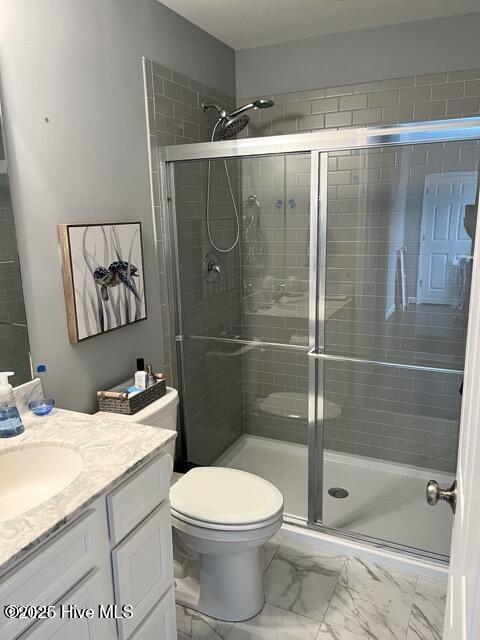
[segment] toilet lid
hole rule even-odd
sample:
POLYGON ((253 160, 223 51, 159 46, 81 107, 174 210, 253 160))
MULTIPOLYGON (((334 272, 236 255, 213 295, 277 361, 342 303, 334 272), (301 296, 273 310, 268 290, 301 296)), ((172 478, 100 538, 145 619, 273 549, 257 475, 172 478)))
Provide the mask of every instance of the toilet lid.
POLYGON ((170 493, 171 506, 174 511, 200 522, 205 522, 229 525, 242 525, 256 523, 267 520, 283 511, 283 496, 277 488, 267 481, 255 475, 240 470, 217 467, 199 467, 191 470, 177 481, 171 488, 170 493))

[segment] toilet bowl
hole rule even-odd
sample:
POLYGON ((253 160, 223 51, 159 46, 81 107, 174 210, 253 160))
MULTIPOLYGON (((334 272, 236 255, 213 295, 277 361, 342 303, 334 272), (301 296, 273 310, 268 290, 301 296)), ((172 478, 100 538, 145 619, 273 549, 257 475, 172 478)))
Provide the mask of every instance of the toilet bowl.
MULTIPOLYGON (((283 496, 277 488, 262 478, 240 470, 217 467, 198 467, 179 477, 170 489, 171 513, 173 530, 176 582, 175 596, 177 603, 216 618, 228 621, 240 621, 255 616, 265 604, 259 550, 281 527, 283 511, 283 496)), ((132 416, 115 415, 116 419, 176 430, 178 392, 168 386, 166 395, 132 416)), ((165 451, 173 456, 175 444, 173 440, 165 446, 165 451)))
POLYGON ((176 580, 176 597, 177 603, 216 618, 233 622, 247 619, 257 614, 264 604, 264 596, 259 549, 281 528, 283 509, 283 496, 272 484, 252 474, 234 469, 214 467, 200 467, 191 470, 177 481, 170 491, 172 522, 174 534, 184 555, 184 564, 193 560, 198 563, 198 571, 195 576, 182 573, 176 580))

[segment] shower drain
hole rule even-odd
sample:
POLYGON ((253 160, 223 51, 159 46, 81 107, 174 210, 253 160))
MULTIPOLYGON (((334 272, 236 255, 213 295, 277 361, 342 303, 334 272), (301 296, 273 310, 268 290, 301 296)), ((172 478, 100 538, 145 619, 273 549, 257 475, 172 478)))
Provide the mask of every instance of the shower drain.
POLYGON ((328 494, 332 497, 341 499, 346 498, 349 496, 349 492, 344 488, 340 487, 333 487, 328 490, 328 494))

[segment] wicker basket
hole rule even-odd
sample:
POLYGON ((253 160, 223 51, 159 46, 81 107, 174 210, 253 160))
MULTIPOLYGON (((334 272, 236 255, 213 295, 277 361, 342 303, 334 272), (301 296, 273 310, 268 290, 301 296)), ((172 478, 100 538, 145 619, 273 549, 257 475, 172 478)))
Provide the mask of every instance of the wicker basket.
POLYGON ((97 391, 98 406, 100 411, 110 412, 120 414, 129 415, 133 415, 153 402, 166 394, 166 380, 164 378, 158 380, 155 384, 136 394, 130 395, 120 390, 127 388, 133 384, 132 380, 126 381, 108 391, 97 391))

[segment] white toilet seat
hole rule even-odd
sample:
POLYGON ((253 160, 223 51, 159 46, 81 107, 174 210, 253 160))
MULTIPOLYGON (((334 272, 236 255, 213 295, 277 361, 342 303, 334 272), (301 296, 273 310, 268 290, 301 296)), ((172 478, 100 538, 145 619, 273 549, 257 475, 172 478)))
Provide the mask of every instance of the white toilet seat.
POLYGON ((216 467, 199 467, 191 470, 171 487, 170 495, 172 515, 195 526, 209 529, 236 530, 244 530, 260 528, 278 520, 283 512, 283 497, 280 491, 268 481, 249 473, 235 469, 216 467))
POLYGON ((185 514, 178 512, 171 506, 171 514, 174 518, 194 527, 210 530, 218 530, 235 532, 236 531, 254 531, 268 526, 276 522, 283 517, 283 511, 282 509, 269 518, 259 522, 243 525, 239 524, 229 525, 204 521, 186 516, 185 514))
POLYGON ((216 545, 214 551, 219 553, 223 550, 220 545, 224 543, 231 547, 232 542, 238 551, 239 545, 244 543, 249 547, 261 544, 275 534, 282 525, 283 519, 281 514, 274 519, 254 528, 232 528, 228 529, 217 526, 214 528, 203 527, 201 523, 192 523, 182 518, 178 518, 175 513, 172 513, 172 526, 176 532, 181 532, 197 540, 197 544, 203 547, 205 543, 208 545, 216 545))

